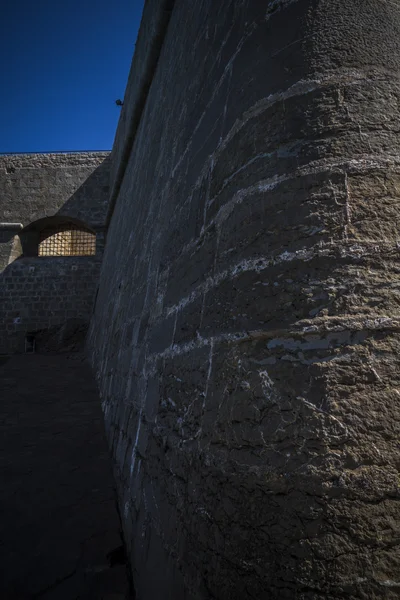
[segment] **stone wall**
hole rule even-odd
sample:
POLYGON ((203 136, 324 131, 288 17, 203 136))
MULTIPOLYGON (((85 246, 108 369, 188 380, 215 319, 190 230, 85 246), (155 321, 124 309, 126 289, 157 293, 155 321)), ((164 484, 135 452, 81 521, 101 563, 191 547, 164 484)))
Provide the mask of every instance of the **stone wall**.
POLYGON ((97 286, 104 243, 104 232, 109 196, 109 152, 80 152, 61 154, 26 154, 0 156, 0 251, 0 353, 24 351, 25 333, 62 324, 69 319, 79 318, 89 321, 97 286), (70 219, 83 223, 96 233, 97 243, 96 257, 38 257, 22 255, 25 239, 33 227, 47 217, 70 219), (24 228, 19 230, 18 224, 24 228))
POLYGON ((72 152, 68 153, 28 154, 18 154, 0 155, 0 190, 1 204, 0 213, 1 221, 20 222, 25 226, 32 222, 44 217, 56 214, 71 215, 82 220, 92 227, 103 223, 108 206, 109 188, 109 152, 72 152))
MULTIPOLYGON (((102 233, 108 208, 110 171, 109 152, 79 152, 73 153, 27 154, 0 155, 0 223, 20 223, 25 227, 45 217, 56 216, 72 217, 81 221, 91 228, 102 233)), ((0 231, 0 270, 12 261, 12 243, 19 230, 14 231, 0 231)))
MULTIPOLYGON (((141 25, 163 42, 121 183, 110 225, 95 313, 91 324, 90 349, 103 400, 106 427, 114 459, 125 537, 129 548, 138 600, 272 600, 395 599, 399 593, 399 338, 398 232, 400 168, 400 82, 400 9, 396 3, 377 0, 176 1, 167 28, 157 30, 148 21, 141 25)), ((156 6, 144 18, 159 20, 156 6)), ((135 55, 146 52, 141 37, 135 55)), ((131 110, 125 102, 120 122, 131 110)))
POLYGON ((119 192, 122 180, 146 103, 154 73, 157 67, 163 42, 164 33, 168 25, 173 6, 175 0, 146 0, 143 11, 142 20, 136 43, 135 51, 125 92, 123 109, 119 121, 113 147, 110 182, 110 213, 112 211, 119 192))
POLYGON ((32 257, 14 261, 3 271, 0 281, 0 354, 20 352, 25 352, 25 338, 27 333, 53 328, 71 321, 89 322, 91 316, 96 288, 98 284, 101 261, 100 257, 32 257))

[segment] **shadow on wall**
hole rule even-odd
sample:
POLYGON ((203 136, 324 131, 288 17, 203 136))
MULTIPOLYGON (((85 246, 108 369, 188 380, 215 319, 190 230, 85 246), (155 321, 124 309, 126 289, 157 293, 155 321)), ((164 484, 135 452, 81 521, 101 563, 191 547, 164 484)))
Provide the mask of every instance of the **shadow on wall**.
POLYGON ((61 325, 45 329, 27 333, 27 339, 31 338, 32 347, 30 349, 26 348, 27 351, 39 353, 60 353, 83 352, 84 350, 86 337, 88 329, 88 321, 81 319, 68 319, 61 325))
POLYGON ((110 184, 109 180, 110 174, 110 158, 108 155, 104 160, 75 191, 70 197, 60 205, 56 207, 50 191, 47 202, 40 193, 30 201, 33 205, 29 219, 20 214, 16 220, 21 221, 25 227, 19 231, 6 230, 0 233, 0 274, 11 262, 26 255, 22 246, 31 246, 25 236, 42 225, 41 220, 53 218, 56 224, 58 218, 60 223, 69 221, 91 229, 98 237, 99 248, 101 251, 105 224, 108 208, 110 184))
MULTIPOLYGON (((110 186, 109 178, 110 176, 110 156, 108 156, 92 173, 85 181, 54 214, 58 216, 70 217, 75 218, 87 224, 87 226, 95 230, 104 227, 108 209, 110 186)), ((47 214, 42 216, 48 216, 47 214)))
POLYGON ((109 189, 109 159, 107 158, 79 187, 62 206, 32 211, 39 218, 29 223, 22 223, 26 226, 19 231, 2 232, 0 240, 0 353, 24 352, 27 336, 34 334, 42 351, 60 351, 61 347, 81 349, 92 310, 95 293, 98 283, 105 236, 104 225, 108 207, 109 189), (45 233, 51 230, 51 235, 57 234, 57 228, 64 233, 70 229, 97 235, 91 251, 61 252, 45 256, 38 256, 39 245, 45 233))

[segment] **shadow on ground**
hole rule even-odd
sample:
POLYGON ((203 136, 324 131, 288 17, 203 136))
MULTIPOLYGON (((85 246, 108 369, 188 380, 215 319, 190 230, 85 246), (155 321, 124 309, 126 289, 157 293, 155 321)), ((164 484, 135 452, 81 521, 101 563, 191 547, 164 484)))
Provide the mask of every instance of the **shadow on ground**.
POLYGON ((8 600, 126 600, 131 598, 116 506, 111 464, 104 433, 100 402, 90 369, 80 354, 68 355, 32 354, 0 358, 0 552, 1 558, 0 599, 8 600))

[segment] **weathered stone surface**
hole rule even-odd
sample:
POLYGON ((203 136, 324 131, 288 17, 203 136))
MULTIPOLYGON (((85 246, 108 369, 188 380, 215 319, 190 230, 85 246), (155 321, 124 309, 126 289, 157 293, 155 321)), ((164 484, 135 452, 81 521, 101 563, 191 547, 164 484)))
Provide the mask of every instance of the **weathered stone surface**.
POLYGON ((105 152, 85 153, 0 155, 0 223, 22 223, 24 229, 13 230, 10 226, 0 231, 0 353, 24 352, 26 333, 61 326, 68 320, 79 319, 89 322, 98 281, 104 241, 104 229, 109 196, 109 153, 105 152), (31 246, 37 253, 38 235, 28 229, 47 217, 68 218, 77 220, 96 232, 96 257, 42 257, 25 255, 31 246))
POLYGON ((0 155, 0 195, 1 199, 0 222, 15 222, 22 223, 24 227, 42 218, 56 215, 69 216, 81 220, 93 229, 103 226, 109 198, 109 152, 78 152, 76 153, 0 155))
MULTIPOLYGON (((113 452, 126 541, 130 551, 138 600, 285 600, 395 599, 400 593, 399 512, 399 252, 398 248, 400 7, 395 3, 378 0, 275 0, 265 1, 175 2, 139 125, 129 129, 144 72, 131 75, 116 141, 114 174, 119 172, 119 192, 111 220, 96 307, 90 330, 90 349, 103 400, 106 427, 113 452), (132 152, 124 154, 131 133, 132 152)), ((160 17, 153 2, 147 2, 142 28, 151 35, 161 35, 155 23, 160 17)), ((138 40, 135 64, 144 57, 153 40, 138 40)))
POLYGON ((25 351, 25 334, 62 325, 72 319, 79 319, 88 323, 92 312, 95 291, 98 284, 101 261, 100 257, 47 257, 25 258, 15 261, 6 268, 0 276, 0 354, 25 351))

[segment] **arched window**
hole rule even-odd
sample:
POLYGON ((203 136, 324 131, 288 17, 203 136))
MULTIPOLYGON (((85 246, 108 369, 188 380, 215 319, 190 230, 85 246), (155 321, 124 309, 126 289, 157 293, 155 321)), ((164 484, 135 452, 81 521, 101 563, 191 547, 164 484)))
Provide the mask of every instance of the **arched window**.
POLYGON ((73 217, 58 215, 46 217, 33 222, 22 229, 19 235, 22 246, 22 257, 38 256, 40 257, 63 256, 91 256, 95 255, 98 248, 96 236, 96 232, 90 228, 83 222, 73 217))
POLYGON ((39 256, 87 256, 96 254, 96 235, 90 230, 82 226, 77 225, 71 222, 46 227, 40 230, 38 253, 39 256))

